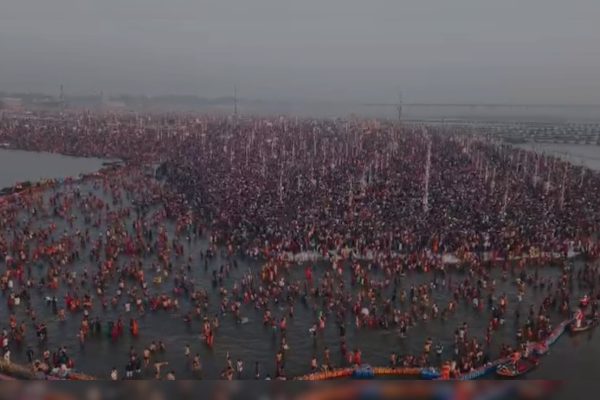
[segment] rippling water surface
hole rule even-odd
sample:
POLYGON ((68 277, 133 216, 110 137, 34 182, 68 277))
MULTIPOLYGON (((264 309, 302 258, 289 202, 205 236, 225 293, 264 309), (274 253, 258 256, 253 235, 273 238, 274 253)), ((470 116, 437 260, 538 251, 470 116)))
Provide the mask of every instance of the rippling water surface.
POLYGON ((0 149, 0 189, 11 186, 21 182, 29 181, 33 182, 49 178, 59 178, 72 176, 76 176, 81 173, 90 173, 96 171, 102 167, 103 160, 95 158, 87 158, 73 157, 50 153, 15 150, 0 149))
POLYGON ((577 165, 582 165, 596 171, 600 171, 600 146, 593 144, 571 144, 549 143, 528 143, 526 144, 519 144, 517 147, 538 152, 560 157, 577 165))

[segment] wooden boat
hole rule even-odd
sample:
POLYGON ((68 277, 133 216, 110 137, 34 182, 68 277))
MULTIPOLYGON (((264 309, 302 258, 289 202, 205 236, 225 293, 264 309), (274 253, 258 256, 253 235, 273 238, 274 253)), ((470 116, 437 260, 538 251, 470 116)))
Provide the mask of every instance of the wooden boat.
POLYGON ((577 333, 584 332, 591 329, 592 328, 598 324, 598 320, 594 318, 587 318, 582 322, 581 326, 577 327, 575 322, 572 322, 569 326, 569 330, 573 333, 577 333))
POLYGON ((516 362, 512 361, 507 362, 499 365, 496 370, 496 374, 502 377, 511 378, 518 377, 523 375, 529 372, 539 365, 539 359, 530 357, 531 358, 523 358, 516 362))

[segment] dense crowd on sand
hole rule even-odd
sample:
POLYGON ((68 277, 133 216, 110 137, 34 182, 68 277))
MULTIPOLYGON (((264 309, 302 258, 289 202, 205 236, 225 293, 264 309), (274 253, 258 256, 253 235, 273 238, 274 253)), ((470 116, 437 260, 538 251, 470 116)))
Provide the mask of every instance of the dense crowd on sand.
MULTIPOLYGON (((38 374, 66 377, 74 364, 65 347, 53 351, 43 347, 50 333, 30 301, 33 296, 43 296, 59 320, 78 319, 81 346, 90 336, 105 332, 114 342, 127 333, 140 336, 138 318, 149 312, 184 312, 184 324, 199 323, 204 345, 212 348, 218 340, 219 316, 229 315, 242 324, 247 313, 260 312, 264 324, 276 331, 280 349, 273 355, 273 366, 254 364, 247 373, 243 359, 226 358, 222 378, 286 377, 287 325, 298 304, 314 309, 314 325, 307 327, 316 341, 328 323, 339 327, 339 350, 347 365, 359 365, 370 356, 345 340, 348 323, 359 329, 393 329, 403 338, 413 326, 434 319, 451 319, 459 305, 468 305, 490 318, 486 332, 471 333, 468 324, 458 320, 451 351, 429 337, 419 355, 389 354, 391 366, 427 366, 447 360, 453 373, 465 373, 490 361, 490 357, 523 351, 529 356, 528 342, 541 340, 553 330, 552 314, 568 318, 579 304, 572 286, 575 280, 590 300, 585 312, 597 316, 600 274, 594 262, 576 270, 566 257, 577 252, 592 260, 597 254, 596 234, 600 217, 600 175, 553 158, 504 146, 457 129, 361 120, 312 120, 210 117, 190 115, 74 114, 0 118, 0 140, 15 148, 126 160, 126 166, 89 179, 96 191, 82 191, 71 183, 42 191, 30 191, 0 199, 0 225, 1 287, 8 305, 8 325, 0 335, 5 360, 10 361, 11 349, 27 346, 27 356, 38 374), (530 287, 544 291, 542 303, 515 308, 515 343, 502 343, 498 353, 491 350, 494 334, 505 323, 509 304, 520 303, 530 287), (189 272, 194 268, 208 268, 212 257, 223 250, 229 262, 216 268, 210 264, 213 290, 219 293, 219 304, 209 304, 209 293, 199 288, 189 272), (264 265, 231 284, 225 283, 240 256, 261 259, 264 265), (301 279, 293 279, 289 272, 301 256, 328 259, 325 273, 306 266, 301 279), (490 266, 500 267, 503 282, 516 277, 517 295, 512 298, 497 289, 490 266), (186 244, 208 237, 209 247, 194 261, 186 244), (42 350, 36 353, 26 339, 26 332, 33 327, 42 350), (468 272, 459 281, 452 281, 450 260, 468 272), (101 315, 107 309, 123 309, 123 316, 108 322, 101 315), (145 167, 156 164, 165 184, 147 176, 145 167), (561 269, 558 278, 546 277, 541 271, 550 263, 561 269), (406 276, 428 274, 428 283, 413 286, 406 276), (165 293, 152 284, 166 281, 173 282, 173 293, 165 293), (448 292, 448 304, 435 304, 433 293, 448 292), (341 275, 350 273, 351 285, 344 285, 341 275), (165 228, 166 220, 175 224, 174 233, 165 228)), ((156 378, 174 379, 176 374, 154 356, 167 350, 159 339, 142 350, 130 349, 128 366, 107 373, 112 379, 138 377, 153 369, 156 378)), ((336 368, 328 348, 307 358, 307 371, 336 368)), ((200 377, 202 369, 201 357, 186 346, 185 355, 190 368, 200 377)))

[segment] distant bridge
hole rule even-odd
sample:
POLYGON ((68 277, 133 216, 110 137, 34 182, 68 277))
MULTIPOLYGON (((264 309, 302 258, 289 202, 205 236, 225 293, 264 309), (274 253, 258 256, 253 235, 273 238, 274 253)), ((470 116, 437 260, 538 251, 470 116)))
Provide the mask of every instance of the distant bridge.
MULTIPOLYGON (((538 108, 571 109, 600 109, 600 104, 544 104, 508 103, 416 103, 405 103, 401 103, 402 107, 429 107, 462 108, 503 108, 508 109, 521 108, 525 109, 538 108)), ((362 103, 359 105, 371 107, 392 107, 397 108, 399 104, 389 103, 362 103)))

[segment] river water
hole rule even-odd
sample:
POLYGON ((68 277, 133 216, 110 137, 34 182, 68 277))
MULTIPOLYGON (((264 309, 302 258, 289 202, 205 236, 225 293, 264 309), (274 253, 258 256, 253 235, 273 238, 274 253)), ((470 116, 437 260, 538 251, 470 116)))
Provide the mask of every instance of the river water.
POLYGON ((54 178, 59 178, 94 172, 100 169, 104 160, 95 158, 86 158, 66 156, 58 154, 17 150, 0 149, 0 189, 14 185, 18 183, 29 181, 33 182, 45 179, 54 178))
MULTIPOLYGON (((219 315, 221 325, 217 331, 214 348, 208 349, 200 339, 201 320, 194 320, 190 328, 182 320, 183 313, 189 311, 189 303, 184 297, 180 297, 181 311, 173 313, 164 311, 150 312, 140 318, 140 336, 134 339, 127 331, 129 316, 122 308, 103 310, 96 298, 90 316, 100 316, 104 330, 108 321, 122 316, 125 323, 125 335, 114 344, 106 335, 90 337, 83 348, 76 337, 82 314, 67 314, 67 320, 60 323, 45 301, 47 292, 32 292, 32 305, 40 319, 47 322, 49 330, 48 343, 39 346, 33 328, 28 324, 27 341, 37 353, 46 348, 53 350, 64 344, 75 361, 77 370, 106 379, 112 367, 118 368, 122 377, 131 345, 140 353, 152 341, 163 340, 168 351, 155 359, 169 362, 168 370, 174 370, 178 378, 194 378, 184 356, 184 346, 189 343, 193 354, 199 353, 202 361, 204 378, 218 378, 228 352, 234 362, 239 358, 245 362, 245 379, 254 377, 254 362, 260 362, 262 375, 274 374, 275 354, 279 346, 278 334, 262 325, 262 313, 247 305, 242 307, 242 316, 248 318, 248 323, 239 325, 230 314, 220 315, 218 308, 220 296, 211 283, 212 271, 231 261, 219 255, 210 261, 206 270, 199 254, 209 246, 205 239, 197 239, 186 246, 186 256, 191 255, 194 260, 190 274, 198 287, 206 288, 210 295, 210 315, 219 315)), ((426 337, 445 345, 444 359, 449 358, 455 329, 464 322, 468 322, 470 334, 482 340, 490 314, 486 310, 483 314, 460 302, 458 312, 447 321, 439 319, 417 325, 410 329, 406 338, 402 339, 394 329, 356 329, 350 316, 346 320, 348 349, 358 347, 362 350, 364 362, 381 366, 387 366, 390 352, 395 351, 399 354, 420 354, 426 337)), ((325 346, 331 350, 331 362, 338 367, 341 363, 339 333, 333 315, 329 315, 325 331, 314 339, 307 332, 316 320, 317 313, 321 311, 328 315, 327 306, 310 307, 296 301, 294 318, 288 319, 288 341, 290 348, 286 355, 286 373, 291 377, 309 372, 310 359, 315 353, 321 361, 325 346)), ((575 336, 564 335, 542 361, 540 367, 528 376, 540 379, 560 379, 595 378, 595 366, 600 355, 600 346, 595 331, 575 336)), ((24 152, 4 151, 0 156, 2 182, 5 186, 17 181, 48 177, 71 176, 99 169, 102 161, 24 152)), ((493 344, 496 349, 500 343, 515 344, 515 327, 514 312, 517 306, 515 275, 502 282, 499 270, 491 272, 496 279, 498 294, 505 292, 509 297, 508 318, 505 325, 495 334, 493 344)), ((261 266, 259 261, 237 257, 238 269, 233 268, 229 277, 225 279, 224 286, 230 289, 247 269, 255 270, 261 266)), ((528 289, 520 307, 523 324, 529 305, 539 305, 548 292, 543 289, 528 289)), ((77 221, 74 229, 60 219, 55 235, 57 239, 65 230, 90 228, 91 237, 96 238, 101 231, 82 224, 82 214, 75 211, 77 221)), ((400 279, 399 289, 409 290, 410 286, 431 281, 432 276, 414 272, 400 279)), ((432 299, 443 309, 453 294, 442 286, 433 290, 432 299)), ((150 285, 150 292, 172 294, 173 282, 169 278, 163 285, 150 285)), ((544 266, 539 274, 556 279, 561 273, 556 266, 544 266)), ((312 263, 317 278, 331 269, 328 262, 312 263)), ((293 269, 288 279, 303 280, 304 262, 293 269)), ((91 192, 102 196, 101 191, 91 183, 84 183, 79 188, 83 194, 91 192)), ((26 347, 13 348, 13 360, 24 362, 26 347)), ((466 277, 464 272, 451 270, 449 275, 455 284, 466 277)), ((88 254, 84 253, 73 269, 80 272, 88 262, 88 254)), ((33 268, 34 277, 42 277, 46 270, 42 264, 33 268)), ((23 305, 15 313, 19 321, 28 321, 23 305)), ((55 294, 61 303, 68 290, 62 285, 55 294)), ((0 321, 8 321, 7 307, 0 308, 0 321)), ((275 307, 273 311, 275 317, 283 316, 287 308, 275 307)), ((342 280, 350 288, 350 273, 346 268, 342 280)), ((553 312, 552 321, 556 326, 564 317, 553 312)), ((383 279, 383 274, 374 270, 370 275, 371 279, 383 279)), ((109 295, 116 292, 116 282, 105 290, 109 295)), ((572 289, 577 296, 583 293, 575 284, 572 289)), ((185 261, 172 259, 175 266, 182 266, 185 261)), ((432 354, 431 363, 436 366, 440 361, 432 354)), ((151 272, 151 260, 145 260, 145 267, 151 272)), ((167 228, 172 235, 175 226, 168 223, 167 228)), ((42 225, 49 221, 37 221, 42 225)))
POLYGON ((515 145, 520 148, 559 157, 577 165, 582 165, 596 171, 600 171, 600 146, 593 144, 571 144, 549 143, 529 143, 525 144, 515 145))

